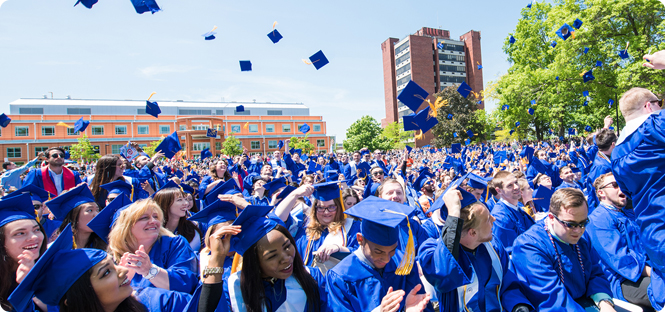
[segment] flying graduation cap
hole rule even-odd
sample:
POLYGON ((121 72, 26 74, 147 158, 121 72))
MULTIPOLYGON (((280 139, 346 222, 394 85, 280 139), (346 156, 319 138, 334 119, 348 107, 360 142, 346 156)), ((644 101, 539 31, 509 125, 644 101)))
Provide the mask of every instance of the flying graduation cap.
POLYGON ((275 27, 277 23, 276 20, 273 24, 273 30, 269 33, 267 35, 271 41, 275 44, 280 41, 283 37, 275 28, 275 27))
POLYGON ((135 8, 135 9, 138 14, 142 14, 146 12, 150 12, 153 14, 161 10, 155 0, 131 0, 132 3, 135 8))
POLYGON ((585 130, 586 132, 590 132, 592 131, 592 127, 588 125, 586 127, 585 125, 585 130))
POLYGON ((630 56, 627 50, 628 49, 625 49, 620 51, 619 50, 618 54, 621 58, 622 59, 628 59, 630 56))
POLYGON ((236 105, 235 111, 238 112, 244 112, 245 110, 244 106, 242 105, 238 105, 237 107, 236 105))
POLYGON ((449 113, 446 118, 449 120, 452 120, 453 118, 453 114, 451 113, 449 113))
POLYGON ((202 35, 206 41, 213 40, 217 37, 215 37, 216 32, 214 32, 217 28, 217 26, 214 26, 212 30, 202 35))
POLYGON ((537 103, 535 99, 533 101, 532 99, 530 103, 532 104, 530 105, 536 105, 537 103))
POLYGON ((466 82, 462 82, 458 88, 457 91, 463 98, 465 98, 469 95, 472 90, 472 89, 466 82))
POLYGON ((240 67, 242 72, 243 71, 252 71, 252 66, 251 61, 247 60, 242 60, 244 61, 239 61, 240 67))
POLYGON ((596 67, 602 67, 603 63, 601 61, 597 61, 596 63, 596 67))
POLYGON ((324 66, 329 63, 329 61, 321 50, 309 57, 309 62, 305 61, 304 62, 309 65, 310 64, 314 65, 314 67, 318 70, 324 66))
POLYGON ((300 132, 304 134, 306 134, 310 131, 310 127, 306 123, 302 125, 299 129, 300 132))
POLYGON ((147 114, 151 115, 156 118, 158 118, 158 115, 161 114, 161 110, 159 107, 157 102, 151 102, 150 100, 152 96, 156 94, 156 92, 153 92, 149 97, 146 102, 146 108, 145 110, 147 114))
POLYGON ((614 100, 613 99, 609 99, 608 102, 610 109, 614 103, 614 100))
POLYGON ((466 133, 469 137, 470 138, 471 138, 475 135, 474 134, 472 130, 467 130, 466 133))
POLYGON ((211 150, 210 152, 209 148, 206 148, 201 151, 201 160, 203 160, 207 158, 209 158, 213 156, 211 150))
POLYGON ((553 40, 550 44, 552 47, 553 48, 555 48, 557 44, 557 42, 553 40))
POLYGON ((179 138, 175 130, 173 133, 163 139, 161 143, 155 149, 156 152, 162 151, 165 157, 171 159, 178 151, 182 150, 182 146, 181 146, 179 138))
POLYGON ((590 93, 588 92, 590 91, 587 90, 583 91, 583 95, 584 97, 588 97, 590 93))
POLYGON ((429 96, 429 93, 412 80, 410 80, 405 87, 400 93, 397 98, 401 102, 404 104, 414 112, 416 112, 425 99, 429 96))
POLYGON ((571 26, 566 23, 564 23, 564 25, 556 31, 556 33, 559 37, 565 41, 566 40, 571 36, 575 37, 574 34, 574 30, 571 26))
POLYGON ((10 123, 11 122, 11 118, 9 118, 6 114, 2 113, 0 116, 0 125, 2 128, 6 128, 10 123))
POLYGON ((585 83, 589 81, 594 80, 595 78, 592 73, 593 69, 591 69, 583 74, 583 80, 585 83))
POLYGON ((509 105, 505 104, 504 104, 501 109, 503 111, 505 111, 509 109, 509 105))
POLYGON ((589 50, 589 49, 590 48, 586 47, 584 48, 584 52, 582 53, 587 54, 589 50))
POLYGON ((509 41, 512 45, 513 44, 516 42, 516 39, 511 35, 509 39, 509 41))
POLYGON ((480 65, 478 61, 477 63, 477 69, 479 70, 483 69, 483 67, 481 64, 480 65))
POLYGON ((83 117, 82 116, 80 119, 76 121, 74 129, 74 132, 84 132, 90 123, 91 122, 83 120, 83 117))
POLYGON ((435 117, 430 116, 430 107, 426 107, 426 108, 415 115, 414 120, 417 125, 418 124, 419 129, 424 133, 428 131, 437 124, 438 124, 438 119, 435 117))
POLYGON ((415 121, 415 113, 411 113, 413 114, 405 115, 403 117, 404 131, 412 131, 419 130, 419 126, 418 125, 415 121))
POLYGON ((529 108, 527 111, 529 115, 534 115, 534 110, 533 108, 529 108))
POLYGON ((573 27, 576 29, 578 29, 582 26, 583 22, 579 19, 576 19, 573 23, 573 27))
POLYGON ((74 6, 76 6, 80 3, 87 8, 89 9, 93 8, 91 7, 99 1, 97 0, 78 0, 75 4, 74 6))

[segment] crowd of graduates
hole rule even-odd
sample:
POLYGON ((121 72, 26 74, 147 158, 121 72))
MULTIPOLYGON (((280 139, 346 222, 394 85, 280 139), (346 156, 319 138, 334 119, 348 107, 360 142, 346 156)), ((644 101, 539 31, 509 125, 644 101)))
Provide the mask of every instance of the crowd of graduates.
MULTIPOLYGON (((660 129, 665 122, 658 99, 651 91, 635 87, 623 94, 619 105, 627 124, 619 135, 612 127, 613 120, 607 116, 604 127, 583 137, 569 137, 536 142, 484 143, 385 151, 362 150, 309 156, 289 146, 289 141, 270 155, 211 156, 189 160, 177 157, 177 137, 167 137, 154 156, 105 155, 92 164, 71 164, 63 147, 52 147, 22 168, 5 162, 0 212, 0 308, 6 311, 471 311, 662 311, 665 300, 663 277, 665 267, 663 185, 665 132, 660 129)), ((654 55, 652 63, 665 68, 665 55, 654 55)))

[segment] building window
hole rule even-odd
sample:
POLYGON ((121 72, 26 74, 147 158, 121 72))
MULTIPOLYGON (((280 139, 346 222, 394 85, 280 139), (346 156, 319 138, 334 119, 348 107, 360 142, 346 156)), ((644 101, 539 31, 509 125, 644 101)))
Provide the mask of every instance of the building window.
POLYGON ((170 134, 170 126, 168 125, 160 125, 159 128, 159 134, 170 134))
MULTIPOLYGON (((115 134, 118 135, 126 135, 127 133, 127 126, 115 126, 115 134)), ((116 154, 118 153, 114 153, 112 154, 116 154)))
POLYGON ((29 127, 25 126, 15 126, 15 136, 19 137, 20 136, 29 136, 29 127))
POLYGON ((271 149, 277 149, 278 145, 278 141, 274 140, 269 140, 268 143, 268 148, 271 149))
POLYGON ((254 150, 259 149, 260 149, 260 141, 251 141, 250 144, 250 148, 254 150))
POLYGON ((18 158, 22 157, 21 152, 21 148, 19 147, 10 147, 8 148, 7 149, 7 157, 10 158, 18 158))
POLYGON ((216 115, 224 115, 224 111, 221 109, 217 110, 216 111, 216 115))
POLYGON ((402 74, 411 69, 411 65, 410 63, 403 66, 396 70, 396 76, 398 76, 402 74))
POLYGON ((67 135, 79 135, 80 133, 81 132, 74 131, 74 128, 67 128, 67 135))
POLYGON ((314 124, 313 127, 313 131, 316 132, 320 132, 321 130, 321 125, 319 124, 314 124))
POLYGON ((100 152, 100 146, 98 145, 94 145, 92 146, 93 148, 93 153, 95 154, 99 154, 100 152))
POLYGON ((254 124, 250 124, 249 127, 249 131, 250 133, 254 133, 258 132, 258 125, 254 124))
POLYGON ((149 126, 145 125, 139 125, 137 129, 138 134, 142 135, 146 135, 149 134, 149 126))
POLYGON ((40 152, 46 152, 46 149, 47 151, 49 147, 45 146, 42 146, 38 147, 34 147, 35 155, 36 158, 40 152))
POLYGON ((208 128, 208 126, 206 125, 193 125, 192 128, 192 130, 207 130, 208 128))
POLYGON ((281 116, 283 114, 282 111, 283 110, 268 110, 267 113, 267 115, 272 116, 281 116))
POLYGON ((406 61, 409 60, 410 56, 410 52, 407 52, 407 53, 397 59, 396 60, 395 64, 398 65, 401 63, 406 61))
POLYGON ((266 127, 266 132, 269 133, 274 133, 274 125, 272 124, 267 124, 266 127))
POLYGON ((67 108, 67 114, 72 115, 90 115, 91 113, 91 108, 67 108))
POLYGON ((317 147, 324 147, 325 145, 325 140, 323 139, 318 139, 317 142, 317 147))
POLYGON ((250 115, 250 110, 245 110, 242 112, 234 111, 234 114, 237 115, 250 115))
POLYGON ((231 128, 232 129, 231 132, 234 133, 240 133, 241 129, 239 125, 232 125, 231 128))
POLYGON ((141 109, 140 107, 138 110, 137 108, 137 114, 140 115, 146 114, 146 109, 144 108, 141 109))
POLYGON ((222 147, 221 142, 217 141, 216 143, 215 141, 216 150, 218 151, 222 149, 222 147))
POLYGON ((192 150, 195 151, 201 151, 207 148, 210 148, 210 143, 208 142, 202 142, 198 143, 193 143, 192 146, 192 150))
POLYGON ((124 145, 114 144, 110 147, 112 147, 112 154, 120 154, 120 148, 124 145))
POLYGON ((42 132, 42 136, 54 136, 55 134, 55 127, 53 126, 42 126, 41 128, 42 132))
POLYGON ((43 114, 43 108, 19 108, 19 113, 22 114, 43 114))
POLYGON ((191 109, 179 109, 179 115, 212 115, 211 110, 191 109))
POLYGON ((395 53, 396 55, 400 53, 404 50, 408 48, 409 48, 409 41, 407 40, 401 45, 395 48, 395 53))
POLYGON ((94 135, 104 135, 104 127, 102 126, 92 126, 91 130, 91 134, 94 135))
POLYGON ((443 65, 439 65, 439 70, 442 71, 462 72, 466 72, 466 68, 465 66, 461 66, 443 65))
POLYGON ((291 130, 291 125, 289 124, 283 124, 282 127, 282 132, 289 132, 290 134, 291 130))
POLYGON ((407 83, 411 80, 411 76, 410 74, 398 80, 396 85, 399 86, 400 86, 407 83))

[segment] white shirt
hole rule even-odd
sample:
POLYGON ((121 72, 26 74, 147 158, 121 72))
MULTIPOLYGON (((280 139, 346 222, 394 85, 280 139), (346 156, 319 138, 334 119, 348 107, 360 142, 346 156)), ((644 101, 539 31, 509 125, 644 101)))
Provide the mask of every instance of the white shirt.
POLYGON ((56 195, 60 195, 61 192, 62 194, 63 188, 63 180, 62 173, 63 175, 62 171, 61 174, 57 174, 54 172, 49 168, 48 170, 50 176, 53 180, 58 194, 56 195))
POLYGON ((618 140, 616 144, 617 145, 621 144, 627 137, 638 129, 651 115, 659 113, 659 111, 657 111, 649 114, 645 114, 638 117, 629 121, 627 121, 625 126, 621 132, 618 140))

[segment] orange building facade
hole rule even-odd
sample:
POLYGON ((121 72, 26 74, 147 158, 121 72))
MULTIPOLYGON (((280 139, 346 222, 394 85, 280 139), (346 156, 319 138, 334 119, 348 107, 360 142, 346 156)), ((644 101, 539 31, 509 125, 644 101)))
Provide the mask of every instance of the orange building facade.
POLYGON ((309 109, 301 104, 240 103, 158 102, 163 113, 157 118, 143 113, 145 108, 145 101, 21 99, 10 103, 10 117, 12 121, 8 127, 0 129, 0 157, 20 164, 35 157, 40 152, 54 146, 67 147, 77 143, 83 133, 74 133, 72 128, 57 125, 60 121, 72 126, 81 117, 91 122, 85 132, 95 150, 102 154, 119 154, 120 148, 130 141, 143 146, 168 135, 177 130, 188 158, 200 155, 200 151, 208 147, 213 154, 218 154, 225 137, 232 133, 251 154, 267 154, 277 150, 278 142, 295 136, 301 138, 306 136, 297 130, 305 123, 311 128, 307 138, 316 148, 317 152, 329 151, 332 139, 326 135, 326 124, 321 116, 309 116, 309 109), (217 138, 206 137, 208 127, 218 130, 217 138), (236 112, 236 105, 244 105, 246 112, 236 112), (59 112, 65 114, 50 114, 59 112))

